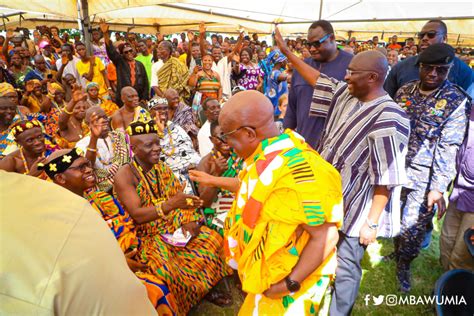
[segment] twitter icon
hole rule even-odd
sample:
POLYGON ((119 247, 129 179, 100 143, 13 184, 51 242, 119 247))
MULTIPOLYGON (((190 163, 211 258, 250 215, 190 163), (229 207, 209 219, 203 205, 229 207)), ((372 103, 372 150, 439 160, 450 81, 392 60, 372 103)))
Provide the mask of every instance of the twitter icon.
POLYGON ((381 295, 377 296, 372 296, 373 301, 375 306, 381 305, 383 303, 384 299, 384 295, 381 295))

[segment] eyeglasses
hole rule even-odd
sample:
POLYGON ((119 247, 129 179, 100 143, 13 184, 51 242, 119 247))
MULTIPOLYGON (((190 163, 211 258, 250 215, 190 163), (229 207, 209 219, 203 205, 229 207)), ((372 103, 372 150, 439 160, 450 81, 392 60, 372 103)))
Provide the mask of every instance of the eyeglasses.
POLYGON ((219 140, 224 141, 222 142, 227 143, 228 137, 229 136, 244 128, 250 128, 254 130, 255 132, 256 128, 255 127, 249 126, 241 126, 227 133, 223 133, 220 135, 219 140))
POLYGON ((92 169, 92 163, 89 161, 87 161, 82 164, 78 166, 74 167, 69 167, 68 170, 78 170, 82 173, 85 173, 89 167, 89 169, 92 169))
POLYGON ((329 33, 324 36, 319 40, 318 40, 311 42, 307 42, 306 45, 309 49, 311 47, 318 48, 319 48, 323 42, 327 40, 332 34, 333 33, 329 33))
POLYGON ((356 73, 372 73, 375 71, 367 70, 354 70, 346 69, 346 74, 347 76, 351 76, 356 73))
POLYGON ((126 50, 126 52, 124 49, 123 54, 128 54, 133 52, 133 51, 131 48, 130 50, 126 50))
POLYGON ((420 67, 422 71, 429 73, 431 73, 434 69, 438 75, 446 75, 451 67, 451 65, 432 65, 420 63, 420 67))
POLYGON ((424 38, 426 36, 424 35, 428 36, 429 39, 433 39, 435 36, 439 34, 439 35, 444 34, 437 31, 429 31, 427 32, 420 32, 418 33, 418 37, 420 40, 424 38))

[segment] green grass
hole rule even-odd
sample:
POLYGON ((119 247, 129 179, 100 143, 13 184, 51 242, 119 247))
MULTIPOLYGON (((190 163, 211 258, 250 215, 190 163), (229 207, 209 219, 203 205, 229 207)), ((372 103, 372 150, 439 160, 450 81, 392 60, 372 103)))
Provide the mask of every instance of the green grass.
MULTIPOLYGON (((388 315, 435 315, 435 311, 434 306, 426 305, 412 305, 388 306, 384 303, 378 306, 373 306, 372 299, 366 307, 364 299, 367 294, 374 296, 393 294, 399 296, 403 296, 398 290, 398 285, 395 274, 395 266, 394 262, 379 262, 380 256, 387 255, 393 251, 393 244, 391 240, 382 240, 371 245, 366 252, 362 262, 363 274, 358 298, 355 304, 352 315, 356 316, 363 315, 383 316, 388 315)), ((430 248, 426 250, 422 250, 418 258, 416 258, 412 264, 412 289, 410 294, 415 296, 432 295, 435 282, 443 272, 439 260, 439 239, 441 223, 435 220, 432 241, 430 248)), ((217 316, 224 315, 226 316, 237 315, 242 300, 238 292, 233 286, 233 282, 229 280, 232 291, 234 302, 232 306, 224 308, 218 307, 204 300, 198 305, 193 308, 189 315, 194 316, 217 316)), ((221 283, 218 287, 224 290, 225 286, 221 283)))
MULTIPOLYGON (((378 262, 378 257, 390 254, 393 250, 393 242, 390 240, 383 240, 371 245, 366 253, 362 262, 363 272, 363 276, 358 298, 354 307, 352 314, 356 316, 361 315, 435 315, 435 308, 431 305, 410 305, 388 306, 384 303, 378 306, 372 305, 372 300, 366 307, 364 299, 367 293, 373 296, 393 294, 399 296, 403 296, 398 290, 398 283, 395 273, 395 265, 394 261, 388 262, 378 262)), ((439 262, 439 239, 441 224, 436 219, 434 222, 434 230, 432 236, 432 242, 429 249, 421 251, 420 255, 413 261, 411 268, 411 279, 412 289, 409 294, 417 297, 425 295, 432 295, 436 280, 442 275, 443 270, 439 262)))

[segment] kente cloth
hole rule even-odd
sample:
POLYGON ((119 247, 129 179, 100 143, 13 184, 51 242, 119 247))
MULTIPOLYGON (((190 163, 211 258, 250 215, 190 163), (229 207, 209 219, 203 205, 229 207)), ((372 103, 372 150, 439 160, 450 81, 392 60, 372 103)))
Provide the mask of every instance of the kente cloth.
POLYGON ((20 115, 17 114, 13 119, 11 124, 7 129, 2 132, 0 132, 0 159, 9 154, 17 150, 18 148, 15 141, 12 130, 11 129, 16 122, 22 119, 20 115))
MULTIPOLYGON (((114 181, 114 177, 118 170, 121 166, 130 162, 129 150, 129 146, 126 141, 124 133, 120 131, 112 131, 107 138, 98 140, 97 145, 96 160, 94 164, 94 172, 96 176, 96 189, 100 191, 108 192, 112 189, 114 181)), ((90 142, 90 137, 87 136, 76 143, 76 147, 80 148, 84 152, 86 152, 90 142)))
POLYGON ((198 91, 202 93, 201 104, 208 98, 213 98, 218 99, 218 93, 221 86, 219 79, 215 76, 213 75, 209 78, 206 73, 206 76, 201 76, 198 80, 196 86, 196 91, 198 91))
POLYGON ((297 263, 310 237, 304 229, 300 236, 297 229, 302 225, 317 226, 327 223, 334 223, 338 228, 342 226, 343 213, 342 186, 340 176, 334 167, 329 164, 296 133, 288 129, 282 135, 262 141, 251 156, 247 158, 243 169, 239 174, 241 185, 225 223, 225 250, 228 263, 232 268, 237 269, 242 283, 242 290, 248 293, 238 315, 309 315, 317 313, 321 302, 330 280, 334 278, 336 266, 336 248, 301 284, 301 289, 297 292, 279 299, 271 299, 261 294, 273 284, 277 283, 289 275, 297 263))
MULTIPOLYGON (((84 193, 84 197, 89 201, 92 206, 102 217, 106 221, 118 242, 123 252, 125 253, 138 247, 140 242, 136 235, 136 233, 132 218, 122 207, 114 197, 104 192, 92 190, 84 193)), ((148 296, 157 311, 159 315, 176 315, 176 304, 173 296, 168 289, 165 283, 151 273, 145 272, 135 272, 135 274, 142 282, 146 287, 148 296)))
POLYGON ((46 120, 44 124, 45 132, 47 134, 52 137, 56 136, 59 130, 59 117, 61 113, 64 106, 64 103, 60 106, 53 101, 55 100, 52 100, 52 105, 50 110, 46 115, 46 120))
POLYGON ((181 101, 186 101, 189 99, 190 93, 189 87, 187 83, 189 78, 189 73, 186 66, 181 63, 178 59, 174 57, 170 57, 163 65, 158 72, 158 81, 159 87, 161 91, 166 91, 169 87, 174 89, 178 92, 181 101))
MULTIPOLYGON (((160 235, 166 233, 173 233, 184 224, 202 219, 195 210, 186 210, 176 209, 163 218, 140 225, 136 224, 137 230, 137 235, 141 240, 141 244, 138 249, 141 262, 147 264, 160 279, 165 282, 176 300, 178 315, 186 315, 193 305, 197 304, 209 291, 216 283, 229 273, 225 263, 221 235, 209 228, 202 225, 200 235, 192 238, 185 247, 176 247, 164 242, 160 235)), ((153 201, 157 199, 168 199, 176 194, 182 186, 169 168, 164 163, 159 162, 145 175, 140 172, 140 180, 136 189, 143 207, 153 205, 153 201)), ((135 162, 132 162, 132 169, 139 170, 135 162)))
MULTIPOLYGON (((228 212, 231 208, 234 200, 234 195, 232 192, 225 190, 219 188, 217 192, 217 198, 213 202, 211 206, 204 209, 204 213, 206 221, 207 226, 215 230, 222 236, 224 235, 224 221, 226 217, 228 212)), ((236 155, 234 151, 232 151, 227 161, 228 170, 227 168, 221 176, 224 177, 230 177, 232 178, 237 177, 238 173, 242 170, 243 160, 236 155)), ((212 149, 211 154, 213 159, 217 159, 216 149, 212 149)))

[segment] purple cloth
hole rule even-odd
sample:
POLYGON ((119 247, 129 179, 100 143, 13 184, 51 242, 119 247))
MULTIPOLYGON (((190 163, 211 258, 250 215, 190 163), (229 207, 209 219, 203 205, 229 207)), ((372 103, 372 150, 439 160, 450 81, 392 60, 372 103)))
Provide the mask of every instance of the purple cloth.
POLYGON ((247 90, 256 90, 259 83, 258 78, 259 77, 263 78, 264 74, 263 70, 257 65, 251 66, 247 66, 243 64, 240 64, 240 72, 245 71, 245 74, 238 80, 237 85, 243 86, 247 90))
POLYGON ((456 166, 458 173, 455 182, 453 191, 450 197, 450 202, 456 202, 456 207, 459 211, 470 212, 474 212, 474 107, 472 107, 469 122, 468 133, 462 145, 459 150, 456 161, 456 166))
MULTIPOLYGON (((307 83, 296 70, 293 72, 287 110, 284 120, 284 128, 288 128, 296 130, 299 134, 303 136, 309 145, 315 148, 319 142, 323 129, 325 123, 326 117, 309 116, 314 88, 307 83)), ((326 63, 319 63, 310 58, 305 59, 305 62, 322 73, 328 76, 336 79, 340 81, 344 80, 346 73, 346 69, 354 56, 339 49, 339 54, 333 61, 326 63)))

